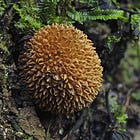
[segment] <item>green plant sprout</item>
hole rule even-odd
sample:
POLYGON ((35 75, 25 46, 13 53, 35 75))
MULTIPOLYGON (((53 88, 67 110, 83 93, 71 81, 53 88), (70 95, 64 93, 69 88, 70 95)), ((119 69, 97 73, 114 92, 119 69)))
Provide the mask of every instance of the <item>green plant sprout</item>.
POLYGON ((111 101, 110 104, 110 112, 112 113, 113 117, 113 119, 117 122, 118 126, 117 124, 118 128, 118 129, 122 128, 122 126, 126 124, 126 121, 128 117, 128 115, 123 111, 121 106, 117 103, 116 99, 112 98, 109 100, 111 101))

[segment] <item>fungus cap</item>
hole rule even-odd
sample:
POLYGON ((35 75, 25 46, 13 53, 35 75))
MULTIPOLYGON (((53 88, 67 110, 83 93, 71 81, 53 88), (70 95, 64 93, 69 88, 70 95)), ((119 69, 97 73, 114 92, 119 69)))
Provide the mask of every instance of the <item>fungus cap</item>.
POLYGON ((18 67, 20 71, 20 75, 22 82, 33 95, 38 106, 54 113, 71 113, 80 110, 85 107, 89 105, 95 98, 98 93, 102 80, 102 72, 103 68, 100 64, 100 60, 96 52, 92 42, 87 37, 83 32, 77 29, 72 26, 54 24, 52 25, 48 25, 42 28, 37 32, 34 35, 27 44, 28 44, 28 48, 19 56, 19 65, 18 67))

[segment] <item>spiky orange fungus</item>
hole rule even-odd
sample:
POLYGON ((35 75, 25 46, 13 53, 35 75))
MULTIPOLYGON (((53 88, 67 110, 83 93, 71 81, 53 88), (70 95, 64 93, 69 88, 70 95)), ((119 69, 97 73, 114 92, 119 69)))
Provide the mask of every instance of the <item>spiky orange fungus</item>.
POLYGON ((101 85, 102 79, 102 72, 103 68, 100 64, 100 60, 94 48, 93 49, 93 44, 82 31, 74 28, 73 26, 61 25, 55 24, 57 25, 48 25, 42 28, 32 37, 28 43, 29 48, 25 50, 25 52, 20 55, 19 60, 19 68, 22 82, 26 85, 27 89, 32 93, 36 101, 38 106, 44 108, 48 111, 55 113, 71 113, 80 110, 88 105, 93 101, 96 96, 101 85))

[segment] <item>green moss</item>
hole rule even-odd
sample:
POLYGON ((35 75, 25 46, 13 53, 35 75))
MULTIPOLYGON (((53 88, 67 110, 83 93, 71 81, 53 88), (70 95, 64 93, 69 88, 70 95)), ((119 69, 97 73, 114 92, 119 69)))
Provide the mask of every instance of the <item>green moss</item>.
POLYGON ((0 18, 3 14, 6 7, 7 8, 9 6, 5 4, 3 0, 1 0, 0 3, 0 18))
POLYGON ((0 48, 3 53, 8 55, 9 53, 9 52, 6 46, 7 42, 8 41, 1 41, 0 46, 0 48))
MULTIPOLYGON (((81 24, 82 24, 86 21, 91 20, 101 20, 105 21, 110 20, 117 20, 119 19, 126 22, 128 19, 129 18, 125 17, 124 12, 123 10, 115 9, 105 9, 107 10, 100 9, 99 4, 98 6, 98 1, 95 0, 94 2, 89 0, 86 2, 87 6, 91 6, 93 7, 89 10, 80 11, 76 9, 76 7, 71 4, 72 2, 71 0, 67 1, 57 0, 51 0, 45 1, 47 0, 41 0, 38 5, 32 0, 24 1, 22 0, 21 2, 13 5, 13 7, 19 15, 20 17, 19 21, 16 23, 15 24, 18 28, 23 29, 31 29, 35 30, 39 28, 45 24, 59 23, 68 24, 72 24, 76 22, 78 22, 81 24)), ((81 3, 86 3, 83 1, 78 1, 81 3)))
POLYGON ((121 106, 117 103, 116 99, 112 98, 110 98, 110 102, 111 100, 110 105, 110 110, 113 115, 113 119, 118 123, 118 128, 122 128, 123 125, 126 124, 126 121, 128 117, 126 113, 123 111, 121 106))
POLYGON ((140 31, 140 13, 138 14, 133 14, 131 17, 131 26, 133 30, 134 30, 137 26, 140 31))
POLYGON ((16 25, 15 26, 21 29, 27 29, 25 30, 31 29, 35 30, 40 28, 42 25, 43 27, 43 25, 40 20, 38 14, 39 9, 37 8, 36 7, 35 2, 31 1, 33 0, 25 1, 22 0, 21 2, 13 5, 13 7, 18 14, 19 14, 20 18, 18 22, 14 24, 16 25))
POLYGON ((133 29, 133 34, 136 36, 140 36, 140 11, 139 9, 139 14, 133 14, 131 17, 131 22, 130 20, 132 31, 133 29))
POLYGON ((120 41, 121 37, 120 37, 113 35, 109 35, 107 38, 107 45, 109 49, 110 50, 113 43, 116 43, 120 41))

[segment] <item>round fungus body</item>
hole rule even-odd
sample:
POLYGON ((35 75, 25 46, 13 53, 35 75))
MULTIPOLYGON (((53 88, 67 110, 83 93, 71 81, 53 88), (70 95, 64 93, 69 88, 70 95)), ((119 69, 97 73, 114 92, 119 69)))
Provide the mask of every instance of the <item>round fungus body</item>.
POLYGON ((93 46, 93 44, 82 31, 79 30, 72 26, 54 24, 52 25, 48 25, 42 28, 37 32, 34 35, 27 44, 28 47, 23 51, 19 57, 18 62, 18 66, 22 83, 24 84, 29 91, 33 96, 38 106, 44 109, 53 113, 62 113, 62 114, 75 112, 89 105, 95 98, 98 93, 100 87, 102 82, 102 72, 103 68, 100 64, 100 60, 93 46))

